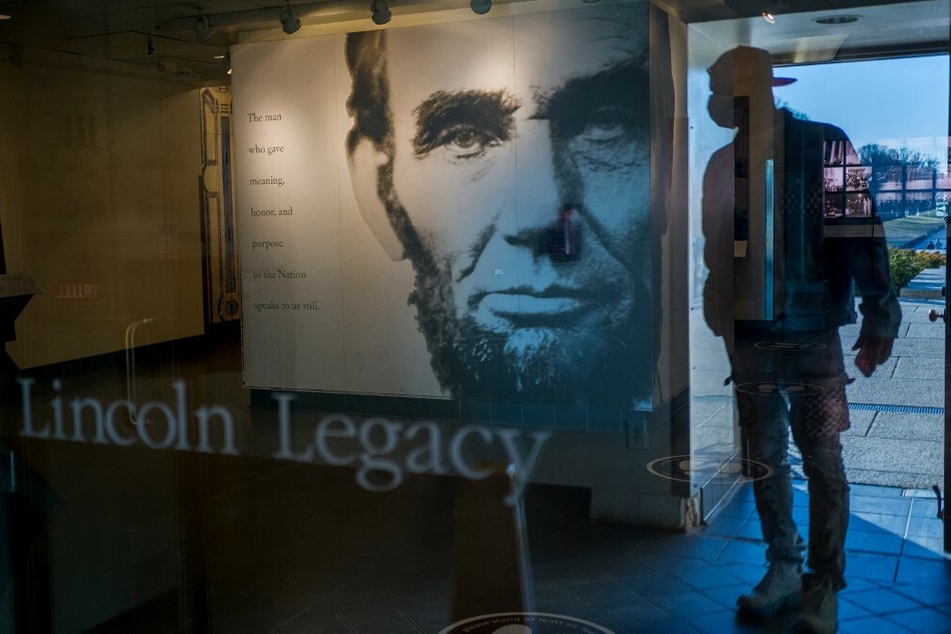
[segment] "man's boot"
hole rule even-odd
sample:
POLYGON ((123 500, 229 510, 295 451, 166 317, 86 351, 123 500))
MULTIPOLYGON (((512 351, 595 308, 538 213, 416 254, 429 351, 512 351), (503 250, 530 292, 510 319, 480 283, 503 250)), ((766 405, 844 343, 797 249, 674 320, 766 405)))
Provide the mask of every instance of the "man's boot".
POLYGON ((834 634, 837 629, 838 604, 837 593, 833 588, 831 580, 811 574, 803 575, 802 606, 801 612, 796 624, 798 631, 813 634, 834 634))
POLYGON ((779 561, 771 563, 764 577, 749 594, 742 595, 736 601, 741 611, 761 617, 768 617, 786 609, 794 609, 799 606, 802 589, 802 564, 798 562, 779 561))

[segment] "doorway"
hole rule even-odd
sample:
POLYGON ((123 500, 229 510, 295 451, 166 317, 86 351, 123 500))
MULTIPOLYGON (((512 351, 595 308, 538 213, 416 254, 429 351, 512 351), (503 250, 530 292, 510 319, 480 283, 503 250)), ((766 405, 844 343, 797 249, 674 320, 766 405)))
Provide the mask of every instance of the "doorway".
MULTIPOLYGON (((826 190, 840 190, 838 208, 825 211, 846 216, 862 212, 861 187, 873 190, 874 202, 885 227, 893 278, 901 289, 902 323, 891 358, 868 379, 854 368, 851 348, 861 332, 859 324, 840 328, 848 374, 855 379, 847 388, 851 427, 842 436, 844 460, 853 491, 868 493, 880 487, 894 493, 896 514, 905 513, 903 539, 932 553, 951 548, 947 527, 941 524, 939 496, 946 490, 949 450, 945 381, 945 325, 928 319, 931 311, 944 311, 947 238, 945 225, 951 193, 951 162, 948 139, 948 2, 922 2, 865 8, 851 12, 822 12, 781 15, 771 24, 760 18, 690 25, 691 69, 706 69, 719 54, 739 44, 769 50, 776 68, 773 92, 778 108, 787 108, 798 117, 838 125, 852 138, 855 153, 829 168, 826 190), (914 513, 936 520, 918 533, 907 533, 914 513), (921 30, 919 18, 934 26, 921 30)), ((693 173, 702 174, 707 159, 724 141, 721 129, 706 128, 707 73, 697 73, 690 87, 692 132, 691 165, 693 173)), ((793 467, 802 476, 801 463, 794 454, 793 467)), ((692 205, 701 196, 695 179, 692 205)))
MULTIPOLYGON (((859 190, 871 190, 888 245, 892 280, 901 297, 902 323, 891 358, 869 378, 852 369, 853 382, 847 388, 851 428, 842 434, 843 454, 852 484, 896 488, 919 503, 933 499, 937 517, 938 494, 945 489, 945 421, 944 324, 931 318, 932 313, 943 311, 947 248, 946 223, 948 201, 951 196, 951 168, 947 130, 949 61, 947 53, 780 67, 776 72, 781 78, 773 89, 777 104, 813 121, 831 121, 843 128, 852 140, 855 153, 836 166, 826 168, 827 190, 833 190, 830 200, 840 200, 839 208, 826 211, 846 217, 858 211, 849 206, 859 190)), ((932 529, 920 529, 907 536, 916 545, 934 550, 941 548, 942 538, 932 529)), ((839 329, 846 353, 861 332, 857 323, 839 329)), ((796 467, 801 475, 801 460, 796 467)))

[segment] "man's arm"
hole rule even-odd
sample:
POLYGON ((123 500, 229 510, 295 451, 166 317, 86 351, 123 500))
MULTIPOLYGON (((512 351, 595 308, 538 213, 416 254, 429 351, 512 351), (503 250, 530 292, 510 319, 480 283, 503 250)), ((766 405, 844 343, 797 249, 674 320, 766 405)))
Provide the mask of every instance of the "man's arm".
MULTIPOLYGON (((869 189, 857 193, 868 197, 870 216, 850 219, 845 223, 836 225, 833 230, 837 236, 826 248, 833 251, 831 278, 832 284, 842 290, 854 282, 861 296, 859 307, 861 318, 860 334, 852 349, 858 351, 855 362, 864 376, 870 376, 876 368, 888 359, 901 322, 901 307, 891 279, 887 244, 883 225, 876 212, 874 197, 869 189)), ((851 141, 841 128, 826 124, 823 136, 827 144, 831 141, 843 143, 845 148, 852 148, 851 141)), ((826 226, 827 237, 833 227, 826 226)))
POLYGON ((893 341, 896 337, 901 320, 901 307, 890 276, 887 244, 884 237, 883 227, 875 217, 870 227, 878 236, 852 239, 849 247, 852 274, 861 295, 859 310, 862 315, 860 335, 852 349, 858 351, 855 363, 865 376, 870 376, 877 366, 885 362, 891 354, 893 341))

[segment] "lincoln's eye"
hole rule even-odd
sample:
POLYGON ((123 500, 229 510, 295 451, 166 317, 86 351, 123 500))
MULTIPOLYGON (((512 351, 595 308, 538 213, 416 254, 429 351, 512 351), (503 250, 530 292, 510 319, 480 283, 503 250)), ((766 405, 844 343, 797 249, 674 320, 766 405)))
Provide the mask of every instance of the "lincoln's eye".
POLYGON ((418 159, 440 156, 451 162, 460 162, 482 157, 491 149, 499 146, 512 139, 515 127, 514 113, 518 108, 517 102, 505 90, 492 92, 475 90, 455 93, 436 92, 416 109, 416 133, 413 139, 414 154, 418 159))

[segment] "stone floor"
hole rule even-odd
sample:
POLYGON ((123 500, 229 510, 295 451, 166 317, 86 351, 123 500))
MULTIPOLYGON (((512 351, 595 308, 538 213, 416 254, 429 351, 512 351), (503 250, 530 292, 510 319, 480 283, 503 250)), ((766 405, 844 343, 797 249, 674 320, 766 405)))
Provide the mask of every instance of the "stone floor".
POLYGON ((868 379, 851 365, 855 353, 849 350, 858 337, 859 325, 843 327, 840 331, 850 375, 856 379, 847 389, 852 427, 843 436, 844 456, 851 482, 908 488, 928 489, 937 482, 943 486, 944 419, 945 382, 944 377, 944 322, 930 322, 928 314, 932 309, 943 310, 944 300, 928 299, 902 299, 903 322, 890 359, 868 379))
MULTIPOLYGON (((763 622, 737 619, 734 599, 757 582, 763 573, 764 548, 748 484, 709 527, 695 535, 646 534, 636 538, 633 531, 626 546, 618 533, 611 539, 606 535, 550 561, 546 552, 537 558, 538 610, 570 614, 575 607, 596 611, 593 621, 617 632, 706 632, 717 634, 740 632, 789 632, 795 614, 763 622), (613 545, 602 553, 597 542, 613 545), (560 591, 550 596, 546 594, 553 587, 560 591)), ((910 496, 899 488, 854 486, 851 495, 852 510, 847 545, 847 587, 840 596, 840 633, 920 632, 925 633, 951 632, 951 561, 941 556, 938 538, 944 525, 935 517, 936 505, 934 498, 910 496)), ((803 525, 808 519, 805 482, 796 481, 795 514, 803 525)))

